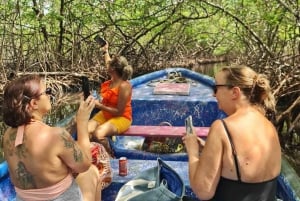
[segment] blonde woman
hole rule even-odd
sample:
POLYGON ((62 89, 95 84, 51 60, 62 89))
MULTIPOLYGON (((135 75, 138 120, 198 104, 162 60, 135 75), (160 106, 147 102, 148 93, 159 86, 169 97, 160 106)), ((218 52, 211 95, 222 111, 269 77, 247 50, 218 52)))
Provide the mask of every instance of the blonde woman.
POLYGON ((218 102, 219 108, 225 112, 228 116, 222 120, 216 120, 211 126, 206 142, 198 139, 194 134, 183 137, 189 157, 189 176, 192 189, 201 200, 230 201, 275 201, 277 176, 280 174, 281 164, 281 150, 277 132, 274 126, 266 117, 266 112, 275 111, 275 105, 274 100, 269 83, 265 75, 257 73, 250 68, 245 66, 234 66, 222 69, 215 75, 215 96, 218 102))

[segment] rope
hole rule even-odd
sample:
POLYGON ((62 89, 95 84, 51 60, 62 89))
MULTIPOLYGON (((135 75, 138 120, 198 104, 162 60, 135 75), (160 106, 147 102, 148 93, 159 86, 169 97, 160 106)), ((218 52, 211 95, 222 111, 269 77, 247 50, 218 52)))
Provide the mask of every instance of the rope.
POLYGON ((174 72, 170 72, 167 74, 167 78, 162 79, 158 79, 149 81, 147 85, 150 86, 154 86, 158 83, 192 83, 192 81, 182 76, 181 72, 173 71, 174 72))

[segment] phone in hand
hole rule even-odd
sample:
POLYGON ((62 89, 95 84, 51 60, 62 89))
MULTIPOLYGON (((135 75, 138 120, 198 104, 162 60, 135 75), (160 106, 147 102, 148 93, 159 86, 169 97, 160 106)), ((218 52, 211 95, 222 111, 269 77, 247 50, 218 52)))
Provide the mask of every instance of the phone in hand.
POLYGON ((192 117, 190 114, 185 120, 186 135, 187 134, 193 134, 193 122, 192 117))
POLYGON ((98 35, 97 34, 94 38, 94 42, 95 40, 100 46, 101 47, 105 46, 107 44, 106 40, 98 35))
POLYGON ((82 76, 81 78, 82 84, 82 90, 84 94, 84 100, 86 100, 86 98, 90 95, 89 80, 86 76, 82 76))

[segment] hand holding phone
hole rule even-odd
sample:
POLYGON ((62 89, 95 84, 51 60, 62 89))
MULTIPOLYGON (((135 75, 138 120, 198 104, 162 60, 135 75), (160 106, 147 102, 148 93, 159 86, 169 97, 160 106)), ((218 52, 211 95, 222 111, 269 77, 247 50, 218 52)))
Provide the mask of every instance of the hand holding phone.
POLYGON ((192 117, 190 114, 185 120, 186 134, 193 134, 193 124, 192 117))
POLYGON ((98 35, 97 34, 94 38, 94 41, 98 43, 100 46, 100 47, 104 47, 107 43, 106 40, 98 35))
POLYGON ((88 78, 84 76, 81 77, 82 85, 82 90, 84 94, 84 100, 86 100, 86 98, 90 95, 89 82, 88 78))

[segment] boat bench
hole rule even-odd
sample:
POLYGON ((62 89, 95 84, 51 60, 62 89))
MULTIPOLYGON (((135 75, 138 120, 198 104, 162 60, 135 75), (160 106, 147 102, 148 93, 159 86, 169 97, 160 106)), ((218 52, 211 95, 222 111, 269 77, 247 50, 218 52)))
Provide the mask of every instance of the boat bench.
MULTIPOLYGON (((125 132, 121 134, 127 136, 135 136, 154 137, 181 137, 186 132, 184 126, 154 126, 136 125, 131 125, 129 129, 125 132)), ((194 127, 194 129, 196 133, 199 137, 207 137, 208 131, 209 131, 209 127, 194 127)))
MULTIPOLYGON (((128 175, 126 176, 120 176, 119 173, 119 164, 118 159, 112 159, 111 161, 111 165, 113 172, 113 179, 112 183, 108 187, 104 189, 102 193, 102 197, 103 201, 108 201, 115 200, 117 193, 122 186, 133 178, 142 171, 148 169, 157 165, 157 160, 139 160, 127 159, 128 175)), ((184 161, 169 161, 163 160, 178 173, 182 179, 185 185, 185 193, 187 197, 194 198, 190 200, 194 200, 198 201, 198 200, 192 190, 189 183, 188 168, 188 162, 184 161)))

